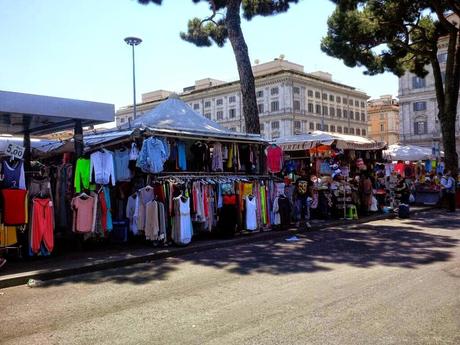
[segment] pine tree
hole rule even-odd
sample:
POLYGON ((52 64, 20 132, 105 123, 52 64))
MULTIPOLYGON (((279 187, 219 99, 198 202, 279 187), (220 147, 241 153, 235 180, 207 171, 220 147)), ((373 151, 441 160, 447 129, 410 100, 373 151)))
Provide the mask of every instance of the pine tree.
POLYGON ((455 126, 459 93, 460 71, 460 53, 459 32, 460 0, 332 0, 336 5, 336 9, 328 21, 328 32, 321 45, 323 51, 329 55, 342 59, 348 67, 361 66, 366 68, 365 74, 373 75, 389 71, 400 77, 408 70, 421 78, 427 75, 427 65, 431 65, 435 81, 435 89, 445 157, 446 167, 456 174, 458 170, 458 156, 456 149, 455 126), (438 46, 440 39, 448 41, 447 58, 445 69, 445 78, 443 78, 438 55, 438 46))
MULTIPOLYGON (((241 14, 245 19, 250 20, 255 16, 270 16, 285 12, 289 9, 291 3, 297 3, 299 0, 191 0, 195 3, 202 2, 207 2, 211 12, 209 16, 203 19, 195 18, 189 20, 187 32, 181 32, 180 37, 184 40, 194 44, 199 47, 209 47, 214 43, 220 47, 224 46, 228 39, 231 43, 237 64, 243 101, 243 110, 245 121, 246 132, 260 134, 260 127, 255 90, 255 82, 249 57, 248 48, 241 27, 241 14)), ((163 0, 138 0, 139 3, 146 4, 153 3, 161 5, 163 0)))

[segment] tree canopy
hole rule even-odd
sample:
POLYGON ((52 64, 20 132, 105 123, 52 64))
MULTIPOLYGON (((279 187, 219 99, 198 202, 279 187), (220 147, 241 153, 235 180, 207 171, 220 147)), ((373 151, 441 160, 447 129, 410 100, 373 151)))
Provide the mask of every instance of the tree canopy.
MULTIPOLYGON (((300 0, 190 0, 195 3, 204 2, 208 3, 210 12, 209 15, 203 18, 193 18, 189 20, 186 32, 181 32, 180 37, 184 40, 193 44, 199 47, 210 47, 213 43, 222 48, 229 39, 232 46, 237 64, 241 87, 241 91, 243 100, 243 110, 245 121, 245 128, 247 133, 260 133, 260 126, 256 99, 254 78, 249 57, 248 48, 241 27, 241 14, 245 19, 250 20, 256 16, 270 16, 285 12, 289 9, 291 4, 297 3, 300 0)), ((164 0, 138 0, 139 3, 144 4, 154 3, 158 5, 162 4, 164 0)))
POLYGON ((328 34, 322 40, 321 49, 329 55, 342 59, 347 66, 353 67, 358 66, 366 68, 365 74, 373 75, 385 72, 391 72, 400 77, 407 71, 415 74, 420 77, 425 77, 430 71, 426 68, 430 64, 435 81, 435 89, 446 161, 448 168, 457 171, 458 157, 456 152, 455 131, 460 75, 460 50, 458 25, 460 13, 460 2, 456 0, 332 0, 337 6, 328 21, 328 34), (440 65, 438 57, 439 43, 442 39, 447 41, 447 59, 445 67, 440 65))

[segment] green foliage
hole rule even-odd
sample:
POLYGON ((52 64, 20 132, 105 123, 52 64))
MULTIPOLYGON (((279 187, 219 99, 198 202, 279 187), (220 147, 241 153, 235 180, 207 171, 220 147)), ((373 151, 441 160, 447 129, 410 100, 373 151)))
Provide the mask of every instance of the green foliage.
MULTIPOLYGON (((186 41, 194 44, 199 47, 206 47, 210 46, 214 43, 220 47, 224 46, 227 40, 228 36, 225 19, 225 12, 228 5, 231 0, 191 0, 195 3, 204 2, 208 3, 211 14, 203 19, 195 18, 188 21, 187 32, 181 32, 180 37, 186 41)), ((258 15, 263 16, 270 16, 285 12, 288 10, 291 4, 298 3, 299 0, 240 0, 242 10, 242 14, 245 19, 249 20, 258 15)), ((144 4, 154 3, 158 5, 162 4, 163 0, 138 0, 139 3, 144 4)))
MULTIPOLYGON (((438 38, 446 34, 446 30, 439 22, 430 1, 398 0, 341 0, 336 0, 337 8, 328 21, 328 32, 326 37, 322 39, 321 49, 329 55, 342 59, 347 66, 366 66, 365 74, 374 75, 388 71, 400 76, 407 70, 422 77, 427 74, 425 66, 430 63, 430 59, 436 56, 438 38)), ((447 4, 442 4, 443 11, 447 8, 447 4)), ((440 3, 444 1, 434 0, 440 3)))

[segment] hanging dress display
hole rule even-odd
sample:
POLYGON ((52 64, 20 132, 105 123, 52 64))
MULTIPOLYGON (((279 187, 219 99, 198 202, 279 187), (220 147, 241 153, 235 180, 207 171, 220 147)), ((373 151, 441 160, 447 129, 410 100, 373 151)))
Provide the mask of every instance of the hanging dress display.
POLYGON ((256 212, 257 206, 255 197, 251 195, 247 195, 245 198, 246 214, 246 230, 253 231, 257 230, 257 217, 256 212))
POLYGON ((186 245, 191 242, 192 234, 192 225, 190 213, 190 199, 188 198, 184 201, 182 196, 174 198, 174 211, 175 213, 174 226, 172 234, 172 240, 178 245, 186 245))

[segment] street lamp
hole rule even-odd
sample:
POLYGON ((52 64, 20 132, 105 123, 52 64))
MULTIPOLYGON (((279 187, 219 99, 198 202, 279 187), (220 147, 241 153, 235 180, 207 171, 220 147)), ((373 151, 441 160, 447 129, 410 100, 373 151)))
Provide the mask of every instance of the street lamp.
POLYGON ((134 120, 136 117, 136 95, 135 74, 135 54, 134 47, 138 45, 142 42, 142 39, 135 37, 127 37, 123 40, 132 47, 132 57, 133 77, 133 112, 134 120))

